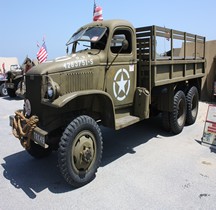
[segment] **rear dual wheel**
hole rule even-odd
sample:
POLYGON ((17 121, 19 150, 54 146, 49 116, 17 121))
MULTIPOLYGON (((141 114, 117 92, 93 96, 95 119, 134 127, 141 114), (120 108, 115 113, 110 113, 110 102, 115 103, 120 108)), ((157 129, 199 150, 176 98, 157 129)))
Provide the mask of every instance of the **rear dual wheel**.
POLYGON ((173 111, 170 115, 170 126, 171 132, 175 134, 179 134, 183 129, 185 124, 186 118, 186 114, 187 110, 186 105, 186 99, 185 95, 183 91, 179 90, 175 95, 174 97, 173 106, 173 111))
POLYGON ((163 112, 162 115, 162 122, 164 130, 169 131, 170 131, 175 134, 178 134, 183 130, 185 123, 189 125, 193 124, 195 121, 197 117, 198 111, 198 107, 199 97, 197 88, 194 86, 192 86, 187 93, 186 97, 184 93, 182 90, 177 91, 175 95, 174 94, 173 107, 173 111, 171 112, 163 112))
POLYGON ((188 92, 186 97, 187 105, 187 112, 186 123, 187 125, 191 125, 195 123, 197 117, 198 111, 199 100, 199 96, 197 88, 194 86, 190 88, 188 92))

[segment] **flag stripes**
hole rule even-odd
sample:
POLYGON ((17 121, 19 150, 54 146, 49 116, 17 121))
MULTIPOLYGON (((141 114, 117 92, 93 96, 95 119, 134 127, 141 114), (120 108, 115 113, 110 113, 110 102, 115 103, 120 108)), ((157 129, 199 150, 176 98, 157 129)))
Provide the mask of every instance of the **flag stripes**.
POLYGON ((96 5, 95 1, 94 0, 93 14, 93 21, 102 21, 103 20, 102 11, 102 7, 96 5))
POLYGON ((45 41, 42 46, 40 48, 37 54, 37 58, 40 64, 41 63, 42 63, 46 61, 48 56, 48 53, 46 48, 45 41))

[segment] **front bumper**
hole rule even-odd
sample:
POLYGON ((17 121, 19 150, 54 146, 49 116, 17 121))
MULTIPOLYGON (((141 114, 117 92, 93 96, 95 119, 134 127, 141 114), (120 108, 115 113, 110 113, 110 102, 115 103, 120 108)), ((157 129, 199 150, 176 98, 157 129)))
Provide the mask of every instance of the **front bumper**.
MULTIPOLYGON (((41 146, 45 148, 48 148, 48 144, 47 146, 46 141, 48 137, 48 132, 47 132, 36 126, 33 130, 30 135, 30 139, 41 146)), ((16 129, 14 126, 15 115, 11 115, 10 117, 9 115, 9 121, 10 125, 14 131, 15 128, 16 129)), ((23 128, 26 126, 22 124, 21 127, 23 128)), ((20 141, 23 141, 21 140, 23 139, 19 138, 20 141)), ((14 136, 18 138, 18 137, 14 135, 14 136)), ((28 133, 27 134, 28 136, 28 133)))
POLYGON ((10 89, 14 89, 15 88, 14 83, 12 83, 6 82, 6 88, 10 89))

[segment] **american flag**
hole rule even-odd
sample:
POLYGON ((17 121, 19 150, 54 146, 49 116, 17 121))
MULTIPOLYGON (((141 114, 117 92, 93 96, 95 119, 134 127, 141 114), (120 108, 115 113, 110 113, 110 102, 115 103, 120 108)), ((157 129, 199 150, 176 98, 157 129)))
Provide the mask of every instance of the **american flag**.
POLYGON ((46 61, 48 56, 48 53, 46 48, 45 41, 40 48, 37 54, 37 58, 40 64, 41 63, 42 63, 46 61))
POLYGON ((102 21, 103 20, 102 11, 102 7, 96 5, 95 1, 94 0, 93 14, 93 21, 102 21))

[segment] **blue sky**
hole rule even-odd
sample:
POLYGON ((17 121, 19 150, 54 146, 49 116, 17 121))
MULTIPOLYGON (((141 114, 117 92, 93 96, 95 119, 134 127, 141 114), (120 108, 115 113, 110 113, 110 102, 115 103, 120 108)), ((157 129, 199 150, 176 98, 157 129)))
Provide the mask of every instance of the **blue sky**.
MULTIPOLYGON (((81 0, 77 1, 67 0, 63 0, 59 1, 55 0, 16 0, 0 0, 1 9, 0 53, 0 57, 18 57, 20 65, 27 55, 32 59, 36 59, 36 54, 38 50, 37 41, 41 44, 44 35, 49 56, 48 59, 52 59, 59 56, 65 55, 65 44, 73 33, 81 26, 92 21, 93 9, 93 0, 81 0)), ((167 1, 156 0, 152 1, 138 0, 129 1, 117 0, 96 0, 97 5, 100 5, 103 9, 103 19, 125 19, 129 21, 136 27, 151 25, 158 25, 200 35, 205 36, 207 40, 216 40, 216 29, 215 25, 216 15, 216 0, 196 1, 188 1, 184 0, 178 1, 165 0, 167 1)))

